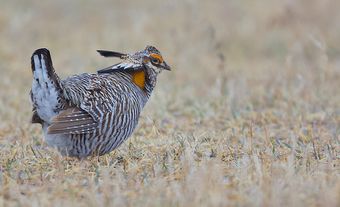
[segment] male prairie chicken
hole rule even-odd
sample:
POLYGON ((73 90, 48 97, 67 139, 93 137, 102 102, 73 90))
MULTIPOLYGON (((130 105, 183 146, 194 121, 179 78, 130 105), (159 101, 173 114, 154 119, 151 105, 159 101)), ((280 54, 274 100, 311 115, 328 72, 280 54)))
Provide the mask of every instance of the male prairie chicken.
POLYGON ((62 155, 80 157, 85 157, 91 155, 102 155, 111 151, 119 146, 131 135, 137 124, 141 111, 151 94, 156 84, 158 74, 163 70, 170 70, 170 68, 163 59, 160 52, 154 46, 147 46, 145 49, 134 54, 123 54, 118 52, 98 50, 101 55, 105 57, 117 57, 123 60, 122 62, 98 71, 97 74, 88 74, 86 73, 72 76, 62 80, 57 76, 53 67, 49 51, 44 48, 36 50, 33 54, 31 59, 33 76, 32 88, 30 93, 33 107, 32 123, 41 123, 45 139, 48 145, 55 147, 60 151, 62 155))

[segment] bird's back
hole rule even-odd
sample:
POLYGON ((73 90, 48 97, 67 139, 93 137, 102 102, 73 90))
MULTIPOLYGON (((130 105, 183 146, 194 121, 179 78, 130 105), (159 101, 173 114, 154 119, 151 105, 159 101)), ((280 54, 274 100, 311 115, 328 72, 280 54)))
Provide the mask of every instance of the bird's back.
POLYGON ((129 101, 125 104, 129 104, 134 101, 138 101, 134 104, 143 107, 147 100, 147 96, 145 92, 133 82, 131 74, 124 72, 117 72, 110 74, 88 74, 86 73, 69 77, 61 82, 62 87, 65 98, 69 100, 73 104, 86 110, 87 108, 89 113, 95 117, 103 111, 109 111, 115 110, 116 104, 120 104, 124 105, 123 101, 129 101), (93 110, 97 110, 92 108, 97 108, 98 112, 92 111, 93 110))
MULTIPOLYGON (((131 135, 137 124, 140 113, 147 100, 147 97, 144 91, 131 81, 132 76, 124 71, 111 74, 83 74, 69 77, 61 82, 63 90, 64 96, 69 102, 69 106, 79 108, 87 112, 91 117, 96 125, 93 130, 86 131, 82 132, 78 131, 65 133, 57 132, 63 136, 69 136, 73 146, 65 153, 82 157, 91 154, 96 154, 101 155, 111 151, 120 145, 125 139, 131 135)), ((45 130, 49 130, 49 134, 55 134, 51 130, 54 124, 45 130)))

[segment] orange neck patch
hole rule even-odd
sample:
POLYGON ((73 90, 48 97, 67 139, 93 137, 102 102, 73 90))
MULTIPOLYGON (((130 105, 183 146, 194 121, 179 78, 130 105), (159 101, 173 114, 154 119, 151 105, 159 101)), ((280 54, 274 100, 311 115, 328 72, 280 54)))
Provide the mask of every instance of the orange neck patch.
POLYGON ((132 75, 132 81, 138 86, 142 89, 144 90, 145 86, 145 73, 142 69, 142 71, 136 71, 131 73, 132 75))

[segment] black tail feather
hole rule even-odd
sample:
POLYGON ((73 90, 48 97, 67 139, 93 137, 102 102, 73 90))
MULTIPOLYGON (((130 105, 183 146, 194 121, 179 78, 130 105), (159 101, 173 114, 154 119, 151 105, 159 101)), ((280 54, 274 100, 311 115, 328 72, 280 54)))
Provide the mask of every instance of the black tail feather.
POLYGON ((32 122, 35 123, 49 122, 52 117, 58 114, 58 111, 63 108, 67 101, 64 98, 62 86, 59 78, 55 72, 52 62, 50 52, 46 48, 42 48, 35 51, 32 55, 31 60, 33 77, 31 93, 31 98, 33 106, 33 111, 32 122))
POLYGON ((42 54, 45 60, 45 64, 47 68, 53 68, 53 65, 50 53, 48 49, 44 48, 40 48, 40 49, 35 50, 32 55, 31 60, 31 65, 33 73, 35 69, 34 58, 32 58, 36 55, 38 55, 40 57, 42 54))

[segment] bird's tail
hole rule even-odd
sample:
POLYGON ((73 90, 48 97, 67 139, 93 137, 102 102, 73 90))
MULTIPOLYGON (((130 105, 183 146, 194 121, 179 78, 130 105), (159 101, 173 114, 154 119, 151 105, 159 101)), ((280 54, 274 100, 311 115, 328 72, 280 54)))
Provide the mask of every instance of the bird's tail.
POLYGON ((59 111, 63 109, 65 105, 65 99, 64 99, 62 86, 59 78, 55 72, 53 67, 51 58, 50 53, 46 48, 42 48, 35 51, 32 56, 31 59, 33 78, 31 93, 31 98, 33 106, 33 110, 32 123, 41 123, 45 122, 50 123, 52 118, 59 113, 59 111))

